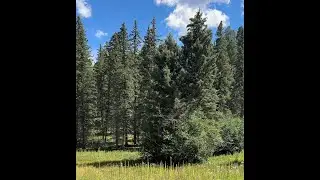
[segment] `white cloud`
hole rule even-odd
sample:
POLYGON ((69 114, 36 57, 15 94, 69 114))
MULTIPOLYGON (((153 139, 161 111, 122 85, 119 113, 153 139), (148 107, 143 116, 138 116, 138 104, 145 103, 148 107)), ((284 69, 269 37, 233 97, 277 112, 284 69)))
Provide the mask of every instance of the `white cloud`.
POLYGON ((96 37, 101 38, 102 36, 106 36, 109 34, 107 33, 106 33, 100 30, 97 30, 95 35, 96 37))
POLYGON ((190 6, 194 6, 198 7, 202 5, 206 5, 205 6, 212 3, 221 4, 229 4, 230 2, 230 0, 179 0, 179 3, 182 4, 186 4, 190 6))
POLYGON ((80 15, 82 17, 87 18, 91 17, 92 13, 92 9, 90 4, 87 3, 87 0, 76 0, 76 5, 77 11, 80 15))
POLYGON ((195 6, 197 7, 210 4, 211 3, 215 3, 220 4, 224 3, 225 4, 229 4, 230 2, 230 0, 155 0, 156 4, 159 5, 163 4, 164 5, 173 6, 177 4, 179 4, 188 5, 193 7, 195 6))
POLYGON ((174 6, 179 0, 155 0, 156 4, 159 5, 163 4, 166 5, 170 6, 174 6))
POLYGON ((210 9, 206 11, 205 12, 205 16, 207 19, 207 25, 210 27, 218 27, 219 23, 222 21, 224 26, 230 25, 229 24, 229 17, 224 13, 223 12, 216 9, 210 9))
POLYGON ((226 14, 219 10, 209 8, 210 3, 222 3, 229 4, 231 0, 161 0, 156 0, 157 5, 162 4, 170 6, 175 6, 175 7, 174 11, 170 13, 168 17, 165 20, 167 24, 167 26, 177 31, 180 36, 186 34, 187 30, 186 26, 188 25, 190 21, 189 19, 195 15, 198 10, 199 7, 208 21, 206 23, 210 29, 218 26, 221 21, 225 24, 223 25, 228 25, 229 23, 229 18, 226 14))

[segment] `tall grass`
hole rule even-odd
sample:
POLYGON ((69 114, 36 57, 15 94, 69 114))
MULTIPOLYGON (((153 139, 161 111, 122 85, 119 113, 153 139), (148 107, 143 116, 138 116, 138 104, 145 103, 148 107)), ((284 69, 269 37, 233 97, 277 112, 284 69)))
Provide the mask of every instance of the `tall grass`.
POLYGON ((111 180, 128 180, 132 179, 137 180, 158 180, 162 179, 169 180, 174 179, 191 180, 202 180, 200 179, 209 180, 213 179, 216 180, 237 180, 244 179, 244 169, 243 165, 244 159, 244 152, 233 154, 235 155, 225 155, 213 157, 210 157, 206 163, 200 164, 185 164, 184 166, 176 167, 169 167, 139 162, 140 155, 138 152, 116 151, 105 152, 101 151, 99 152, 77 152, 76 158, 77 158, 76 176, 78 180, 106 179, 111 180), (131 164, 127 163, 127 161, 136 162, 131 164))

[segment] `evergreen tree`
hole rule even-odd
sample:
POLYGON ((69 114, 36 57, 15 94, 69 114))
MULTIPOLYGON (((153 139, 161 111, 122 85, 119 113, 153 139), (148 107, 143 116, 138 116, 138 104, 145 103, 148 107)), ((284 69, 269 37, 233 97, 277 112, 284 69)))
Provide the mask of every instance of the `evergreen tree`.
POLYGON ((217 64, 218 72, 217 76, 216 87, 218 91, 219 100, 218 107, 219 111, 224 112, 225 112, 229 109, 228 104, 229 100, 230 102, 231 96, 232 84, 234 80, 233 75, 232 68, 229 56, 227 47, 228 45, 227 39, 223 31, 223 26, 222 21, 221 21, 217 29, 216 35, 217 37, 216 42, 217 64))
POLYGON ((199 108, 204 110, 208 117, 212 117, 216 113, 217 93, 214 87, 214 82, 216 74, 216 70, 215 59, 213 55, 212 42, 212 33, 210 29, 205 25, 206 19, 202 18, 202 14, 199 10, 194 18, 190 19, 191 23, 187 26, 188 30, 188 34, 180 38, 183 44, 182 49, 182 57, 180 62, 181 68, 181 83, 180 87, 181 95, 182 100, 189 106, 189 111, 191 112, 199 108))
POLYGON ((89 51, 89 46, 88 46, 84 28, 79 15, 76 20, 76 129, 77 147, 85 148, 87 145, 90 132, 93 122, 94 117, 95 119, 95 103, 96 101, 95 96, 95 92, 92 63, 89 57, 90 52, 89 51))
POLYGON ((233 31, 229 25, 225 30, 224 33, 226 38, 227 44, 227 51, 230 62, 230 64, 234 65, 236 61, 237 57, 237 45, 236 32, 234 30, 233 31))
POLYGON ((123 145, 128 145, 128 141, 129 125, 132 124, 133 109, 134 95, 134 79, 132 75, 134 72, 132 68, 134 64, 132 60, 132 58, 130 54, 130 46, 126 27, 124 23, 123 23, 119 33, 120 34, 121 52, 122 65, 121 68, 121 75, 122 79, 121 79, 123 87, 120 90, 122 95, 121 97, 122 99, 120 103, 121 103, 121 109, 122 107, 121 114, 121 119, 123 131, 123 145))
POLYGON ((148 28, 146 36, 144 38, 144 43, 141 50, 141 62, 139 66, 139 70, 141 79, 139 89, 139 97, 138 101, 137 118, 141 120, 142 124, 145 124, 148 118, 148 112, 151 105, 149 104, 150 102, 148 99, 152 90, 151 86, 153 82, 151 76, 155 65, 154 64, 154 57, 156 53, 157 49, 156 48, 156 34, 155 19, 153 19, 151 29, 150 27, 148 28))
MULTIPOLYGON (((235 65, 237 57, 237 46, 236 33, 234 30, 233 31, 229 25, 225 30, 225 34, 227 43, 227 51, 230 62, 232 69, 233 78, 236 78, 234 77, 235 75, 236 65, 235 65)), ((236 82, 234 81, 233 80, 231 87, 231 97, 227 103, 227 108, 233 112, 232 108, 234 101, 233 103, 234 99, 233 96, 235 95, 233 94, 234 90, 236 90, 234 86, 236 82)))
POLYGON ((141 43, 141 39, 140 34, 138 28, 137 22, 135 19, 133 29, 130 35, 130 39, 129 39, 131 47, 132 53, 131 52, 132 62, 132 70, 134 95, 133 110, 132 125, 131 123, 133 130, 133 142, 136 146, 139 140, 139 131, 141 130, 140 125, 141 127, 141 121, 137 117, 138 106, 139 92, 140 86, 139 88, 141 78, 139 72, 139 65, 141 61, 141 59, 139 55, 139 48, 141 43))
POLYGON ((179 49, 171 34, 167 38, 164 43, 160 45, 154 60, 155 65, 151 76, 152 80, 151 89, 147 98, 148 104, 147 112, 148 114, 147 119, 144 124, 144 142, 143 140, 144 155, 150 160, 157 161, 163 160, 169 162, 170 154, 165 151, 171 150, 170 145, 172 142, 171 136, 173 132, 174 127, 173 127, 175 119, 174 118, 175 94, 177 90, 175 79, 177 71, 177 67, 176 64, 178 60, 179 54, 179 49))
POLYGON ((110 65, 109 73, 110 77, 109 81, 110 89, 110 98, 109 102, 110 112, 110 120, 112 121, 112 125, 114 130, 116 147, 119 147, 119 142, 121 133, 121 129, 122 121, 121 123, 122 112, 121 112, 123 104, 121 104, 122 97, 121 99, 122 92, 121 90, 123 87, 122 74, 121 70, 122 66, 121 46, 120 39, 120 33, 116 32, 117 33, 114 33, 110 40, 108 48, 110 65))
POLYGON ((113 88, 112 82, 113 76, 112 78, 113 73, 113 69, 114 67, 113 62, 110 58, 109 51, 110 50, 109 47, 110 47, 108 43, 106 43, 103 49, 104 59, 103 69, 104 79, 104 86, 103 90, 105 99, 105 104, 104 106, 105 110, 105 114, 106 122, 104 131, 105 133, 104 141, 106 142, 107 136, 110 129, 111 131, 112 115, 112 102, 113 98, 112 93, 112 86, 113 88))
POLYGON ((106 108, 107 106, 107 101, 108 97, 106 92, 108 91, 106 71, 107 56, 106 49, 100 45, 100 47, 98 51, 98 56, 97 61, 94 66, 95 77, 97 93, 97 107, 98 115, 99 119, 96 124, 97 129, 102 136, 105 142, 106 140, 108 125, 108 113, 106 108))
POLYGON ((232 109, 234 113, 241 116, 242 118, 244 115, 244 29, 243 27, 239 27, 237 34, 237 57, 235 62, 234 63, 235 71, 234 78, 235 76, 235 81, 233 91, 233 98, 232 109))

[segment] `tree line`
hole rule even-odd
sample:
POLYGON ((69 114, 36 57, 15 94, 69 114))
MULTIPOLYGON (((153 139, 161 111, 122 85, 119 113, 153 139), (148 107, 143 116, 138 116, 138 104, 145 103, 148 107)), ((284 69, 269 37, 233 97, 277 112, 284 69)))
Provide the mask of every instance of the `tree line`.
POLYGON ((130 142, 141 147, 145 158, 156 161, 190 161, 199 161, 214 153, 222 153, 238 151, 243 149, 244 88, 244 29, 241 25, 236 32, 220 23, 216 31, 216 38, 213 42, 212 31, 205 25, 206 19, 202 17, 202 13, 198 11, 187 26, 187 34, 180 37, 183 46, 179 46, 170 33, 162 42, 158 37, 155 17, 151 22, 143 39, 141 37, 136 20, 130 33, 123 22, 118 32, 113 33, 110 41, 99 47, 96 63, 92 64, 90 57, 90 52, 84 28, 79 16, 76 20, 76 148, 86 148, 90 146, 92 137, 101 137, 99 147, 110 146, 114 144, 116 148, 128 146, 130 142))

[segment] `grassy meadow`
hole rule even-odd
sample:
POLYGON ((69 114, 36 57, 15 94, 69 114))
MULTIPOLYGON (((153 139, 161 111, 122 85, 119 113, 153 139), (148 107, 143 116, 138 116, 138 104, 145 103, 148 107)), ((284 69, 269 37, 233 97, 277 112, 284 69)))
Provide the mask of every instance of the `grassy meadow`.
POLYGON ((231 155, 225 155, 210 157, 207 162, 200 164, 187 164, 177 167, 170 166, 169 167, 145 163, 140 160, 141 156, 139 152, 119 151, 110 151, 108 152, 102 151, 96 152, 76 152, 76 180, 98 180, 102 179, 111 180, 163 180, 161 179, 169 180, 205 180, 239 180, 244 179, 244 152, 238 153, 231 155))

